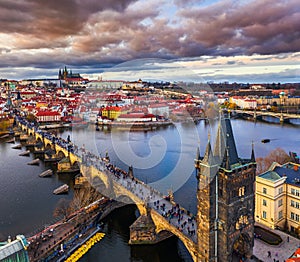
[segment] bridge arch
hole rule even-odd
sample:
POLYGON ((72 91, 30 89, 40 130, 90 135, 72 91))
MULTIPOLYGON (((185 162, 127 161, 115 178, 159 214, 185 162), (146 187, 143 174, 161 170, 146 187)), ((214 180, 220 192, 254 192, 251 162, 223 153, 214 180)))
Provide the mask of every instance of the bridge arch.
POLYGON ((237 237, 233 243, 232 248, 232 257, 235 256, 237 256, 241 258, 244 257, 244 258, 249 257, 251 257, 252 253, 251 252, 251 240, 250 236, 246 233, 241 233, 241 234, 237 236, 237 237))
POLYGON ((190 238, 189 238, 183 234, 180 230, 169 223, 165 218, 155 211, 156 210, 151 209, 151 217, 156 227, 155 232, 156 230, 156 234, 165 231, 169 232, 176 236, 179 240, 180 239, 183 244, 192 257, 193 261, 197 261, 197 246, 195 242, 190 238))
POLYGON ((34 136, 34 131, 30 129, 28 129, 28 135, 30 136, 34 136))
POLYGON ((58 158, 61 158, 62 159, 67 157, 63 151, 61 150, 60 149, 57 153, 58 158))
POLYGON ((120 195, 116 195, 116 201, 126 204, 131 205, 129 204, 133 204, 136 205, 139 211, 140 215, 146 215, 147 213, 147 211, 144 203, 140 201, 136 201, 128 195, 122 194, 118 194, 120 195))
POLYGON ((45 148, 46 152, 48 150, 52 150, 52 146, 51 143, 46 143, 45 148))
MULTIPOLYGON (((107 194, 108 185, 98 176, 93 177, 90 181, 92 181, 92 186, 99 192, 104 195, 105 195, 106 192, 107 194)), ((92 177, 90 176, 89 176, 86 172, 85 176, 88 177, 92 177)))
POLYGON ((72 168, 76 169, 75 168, 77 169, 78 168, 79 170, 80 166, 80 162, 78 161, 73 161, 75 162, 71 163, 72 164, 72 168))
POLYGON ((36 137, 37 144, 42 144, 43 142, 41 138, 40 137, 36 137))

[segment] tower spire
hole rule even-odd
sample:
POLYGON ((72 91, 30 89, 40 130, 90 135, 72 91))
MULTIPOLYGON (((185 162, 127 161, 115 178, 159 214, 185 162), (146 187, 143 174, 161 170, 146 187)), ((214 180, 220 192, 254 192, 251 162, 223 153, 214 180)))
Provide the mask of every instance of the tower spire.
POLYGON ((226 138, 224 132, 224 117, 223 119, 220 113, 220 116, 218 126, 217 135, 214 150, 214 155, 220 163, 221 163, 224 157, 226 145, 226 138))
POLYGON ((207 136, 209 137, 205 152, 202 162, 203 163, 205 163, 209 165, 212 164, 213 153, 212 150, 210 140, 210 134, 207 136))
POLYGON ((200 160, 200 149, 198 146, 196 152, 196 156, 195 160, 198 161, 200 160))
POLYGON ((256 162, 254 150, 254 143, 252 140, 252 145, 251 158, 251 162, 254 162, 252 163, 256 162))

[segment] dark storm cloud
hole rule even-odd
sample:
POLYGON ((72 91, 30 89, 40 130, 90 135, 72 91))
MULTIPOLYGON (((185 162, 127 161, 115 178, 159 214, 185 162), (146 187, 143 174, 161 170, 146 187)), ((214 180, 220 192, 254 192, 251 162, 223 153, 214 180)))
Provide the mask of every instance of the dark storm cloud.
POLYGON ((180 14, 186 22, 185 29, 190 32, 190 38, 198 43, 203 45, 208 48, 213 48, 215 54, 227 55, 228 51, 233 50, 231 54, 252 54, 256 53, 263 54, 271 54, 285 52, 295 52, 300 50, 300 8, 298 0, 282 1, 265 0, 267 1, 255 1, 245 4, 238 4, 238 2, 225 1, 203 8, 186 9, 181 11, 180 14))
POLYGON ((3 0, 0 3, 0 32, 9 33, 16 32, 14 33, 38 35, 43 38, 64 36, 70 34, 75 34, 80 31, 91 14, 95 13, 102 10, 109 9, 120 11, 124 10, 132 0, 61 0, 25 0, 21 1, 3 0))
MULTIPOLYGON (((0 67, 29 66, 41 68, 61 66, 65 64, 88 68, 105 67, 138 58, 189 59, 199 60, 199 56, 230 56, 260 54, 280 55, 300 51, 300 8, 298 0, 269 0, 237 1, 225 0, 212 2, 199 0, 148 1, 143 0, 0 0, 0 55, 1 63, 0 67)), ((240 64, 236 63, 228 61, 231 66, 240 64)), ((266 57, 253 59, 274 59, 266 57)))

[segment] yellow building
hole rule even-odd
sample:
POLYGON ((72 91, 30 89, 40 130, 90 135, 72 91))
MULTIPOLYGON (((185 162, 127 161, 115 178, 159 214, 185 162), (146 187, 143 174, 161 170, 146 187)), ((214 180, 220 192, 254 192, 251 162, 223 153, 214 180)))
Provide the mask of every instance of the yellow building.
POLYGON ((108 118, 109 119, 115 119, 119 117, 119 116, 122 112, 122 111, 121 107, 113 106, 108 106, 102 109, 101 110, 101 116, 104 117, 108 118))
POLYGON ((279 165, 278 163, 273 163, 267 172, 256 176, 255 220, 260 223, 271 228, 276 228, 285 229, 296 234, 300 235, 300 165, 293 163, 287 163, 283 165, 279 165))

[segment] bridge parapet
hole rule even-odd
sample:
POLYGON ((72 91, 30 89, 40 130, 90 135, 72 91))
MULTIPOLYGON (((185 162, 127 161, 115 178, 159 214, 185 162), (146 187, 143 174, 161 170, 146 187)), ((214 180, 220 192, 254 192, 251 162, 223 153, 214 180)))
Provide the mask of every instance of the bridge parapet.
POLYGON ((257 117, 268 116, 272 117, 277 118, 281 121, 279 122, 287 122, 291 119, 300 119, 300 114, 293 114, 281 112, 262 111, 253 110, 255 111, 247 110, 234 110, 233 112, 237 113, 238 114, 244 114, 252 116, 255 120, 257 117))
POLYGON ((162 194, 148 185, 126 172, 113 165, 106 159, 101 158, 84 149, 79 149, 75 145, 71 144, 44 131, 40 130, 24 121, 20 121, 20 125, 28 132, 28 130, 33 133, 35 137, 43 142, 45 147, 47 144, 54 145, 55 151, 61 152, 70 158, 71 161, 80 163, 80 170, 82 174, 88 178, 92 186, 99 187, 100 192, 104 191, 108 197, 130 204, 136 204, 141 215, 146 215, 150 213, 152 219, 155 225, 155 230, 156 234, 162 231, 167 231, 177 236, 184 244, 191 254, 194 261, 196 261, 196 257, 195 252, 197 252, 196 246, 197 240, 196 236, 197 228, 196 222, 194 216, 180 206, 175 202, 165 199, 162 194), (147 213, 148 208, 150 211, 147 213))
POLYGON ((193 260, 193 261, 197 261, 197 254, 198 250, 197 245, 196 236, 193 238, 184 234, 184 230, 179 227, 177 227, 172 224, 164 217, 155 210, 151 209, 150 213, 153 221, 155 225, 157 234, 162 231, 166 231, 170 232, 179 238, 183 243, 189 252, 193 260))

